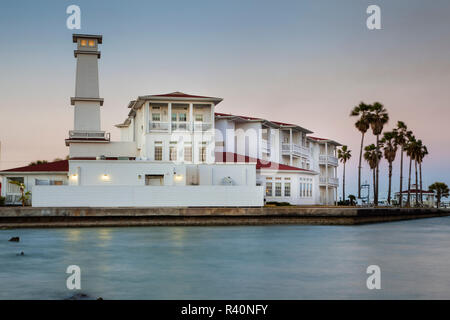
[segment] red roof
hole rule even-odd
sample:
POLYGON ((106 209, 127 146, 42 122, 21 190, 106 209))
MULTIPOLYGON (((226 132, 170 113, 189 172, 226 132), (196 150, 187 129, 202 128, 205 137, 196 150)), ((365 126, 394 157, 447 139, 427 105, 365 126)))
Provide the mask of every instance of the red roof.
MULTIPOLYGON (((427 190, 422 190, 422 194, 423 193, 426 193, 433 194, 435 193, 427 190)), ((416 189, 411 189, 410 191, 411 195, 412 193, 416 193, 416 189)), ((408 192, 408 190, 404 190, 403 192, 402 190, 402 194, 407 194, 408 192)), ((421 191, 420 189, 417 189, 417 192, 420 193, 421 191)))
POLYGON ((326 138, 321 138, 310 136, 307 137, 310 138, 314 140, 321 141, 330 140, 326 138))
MULTIPOLYGON (((237 117, 248 120, 253 120, 266 121, 265 119, 253 117, 237 115, 222 113, 215 113, 216 116, 224 116, 233 117, 237 117)), ((287 123, 277 121, 267 120, 269 122, 282 126, 288 126, 299 127, 298 125, 287 123)))
POLYGON ((68 160, 60 160, 62 161, 49 162, 49 163, 33 165, 9 169, 1 171, 0 172, 5 172, 3 173, 10 172, 68 172, 69 170, 69 165, 68 160))
POLYGON ((150 96, 159 97, 168 97, 187 98, 196 98, 213 99, 217 99, 219 98, 205 96, 195 95, 186 94, 182 92, 171 92, 173 93, 162 94, 152 95, 150 96))
POLYGON ((295 167, 274 162, 268 162, 264 160, 259 159, 230 152, 215 152, 215 158, 216 162, 225 162, 225 163, 229 162, 234 163, 239 162, 252 163, 256 163, 256 169, 258 170, 262 169, 271 170, 280 170, 299 171, 313 173, 313 171, 295 167))

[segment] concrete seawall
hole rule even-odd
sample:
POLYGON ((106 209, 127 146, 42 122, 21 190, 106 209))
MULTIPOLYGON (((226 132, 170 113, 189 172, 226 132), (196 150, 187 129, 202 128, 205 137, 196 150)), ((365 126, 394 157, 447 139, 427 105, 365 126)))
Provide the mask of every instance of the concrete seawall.
POLYGON ((0 228, 37 228, 60 227, 92 227, 137 226, 201 226, 224 225, 267 225, 290 224, 327 225, 352 225, 436 217, 449 216, 450 210, 446 209, 404 208, 357 208, 335 207, 293 207, 229 208, 126 208, 59 208, 5 207, 0 209, 0 228))

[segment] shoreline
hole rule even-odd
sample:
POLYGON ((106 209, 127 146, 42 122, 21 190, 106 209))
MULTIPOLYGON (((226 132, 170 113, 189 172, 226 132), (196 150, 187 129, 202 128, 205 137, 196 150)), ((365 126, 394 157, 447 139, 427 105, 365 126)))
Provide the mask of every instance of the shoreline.
POLYGON ((153 226, 218 226, 273 225, 356 225, 438 217, 450 216, 450 209, 422 208, 377 208, 333 207, 260 207, 256 208, 228 207, 201 207, 197 208, 187 207, 139 208, 48 208, 22 207, 0 207, 0 229, 32 228, 109 227, 153 226))

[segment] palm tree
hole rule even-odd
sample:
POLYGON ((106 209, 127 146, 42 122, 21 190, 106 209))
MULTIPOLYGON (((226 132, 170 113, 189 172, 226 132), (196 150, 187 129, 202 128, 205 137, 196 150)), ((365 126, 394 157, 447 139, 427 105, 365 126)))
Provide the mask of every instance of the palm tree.
POLYGON ((440 206, 441 198, 444 198, 449 197, 449 188, 445 183, 441 182, 436 182, 429 186, 429 191, 431 191, 435 193, 436 195, 437 204, 437 208, 441 207, 440 206))
POLYGON ((370 106, 362 102, 357 106, 356 105, 351 112, 350 116, 356 116, 360 118, 355 122, 355 126, 361 133, 361 142, 359 158, 358 177, 358 198, 361 198, 361 178, 362 160, 362 156, 364 140, 365 133, 366 133, 370 126, 368 116, 370 110, 370 106))
POLYGON ((422 177, 422 166, 423 158, 424 158, 428 155, 428 151, 427 147, 423 144, 422 145, 422 140, 419 140, 419 146, 417 150, 417 162, 419 165, 420 193, 420 202, 423 206, 423 196, 422 177))
POLYGON ((351 152, 346 145, 345 145, 338 149, 338 158, 343 164, 343 201, 345 201, 345 165, 347 161, 351 158, 351 152))
POLYGON ((381 138, 381 143, 383 146, 384 156, 387 161, 388 161, 389 165, 389 176, 388 195, 387 200, 390 205, 391 201, 391 195, 392 175, 393 163, 395 159, 398 147, 397 142, 397 133, 395 130, 391 132, 385 132, 382 139, 381 138))
POLYGON ((356 197, 352 194, 351 193, 348 197, 350 202, 350 206, 353 206, 354 205, 356 201, 356 197))
POLYGON ((407 136, 407 143, 405 147, 405 150, 407 155, 410 159, 409 166, 408 187, 407 204, 407 206, 410 206, 410 200, 411 180, 411 176, 412 160, 413 160, 417 142, 415 137, 412 133, 407 136))
POLYGON ((381 157, 381 152, 379 152, 374 144, 365 147, 364 159, 368 162, 369 165, 372 170, 373 176, 374 194, 374 198, 375 200, 376 193, 375 186, 376 180, 376 176, 375 171, 378 164, 379 160, 381 157))
POLYGON ((397 142, 396 143, 401 149, 400 156, 401 154, 400 171, 400 196, 399 203, 400 207, 402 206, 403 196, 402 198, 403 186, 403 162, 404 148, 406 147, 407 141, 407 137, 412 134, 412 132, 408 132, 407 127, 405 123, 401 121, 398 121, 397 126, 397 128, 393 130, 397 133, 396 134, 397 142))
MULTIPOLYGON (((389 119, 389 116, 384 106, 380 102, 375 102, 370 108, 370 112, 368 116, 370 125, 373 133, 376 137, 376 144, 377 154, 380 153, 379 137, 383 130, 384 125, 388 123, 389 119)), ((376 167, 376 183, 374 187, 375 189, 375 197, 374 202, 375 206, 378 205, 379 173, 379 161, 376 167)))

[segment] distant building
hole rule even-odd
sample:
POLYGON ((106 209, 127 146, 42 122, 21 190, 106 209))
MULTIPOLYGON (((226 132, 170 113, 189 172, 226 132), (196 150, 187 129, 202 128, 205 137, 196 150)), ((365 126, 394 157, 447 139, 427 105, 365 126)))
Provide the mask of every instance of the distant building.
MULTIPOLYGON (((429 191, 425 190, 422 190, 423 204, 429 207, 433 207, 436 205, 434 192, 429 191)), ((421 191, 414 183, 413 185, 412 183, 410 191, 409 189, 410 197, 410 202, 411 206, 414 206, 416 202, 416 192, 417 190, 418 198, 418 202, 421 203, 421 191)), ((405 204, 407 203, 408 194, 408 190, 404 190, 403 192, 402 190, 402 203, 405 204)), ((400 194, 398 191, 395 195, 396 203, 400 203, 400 194)))

